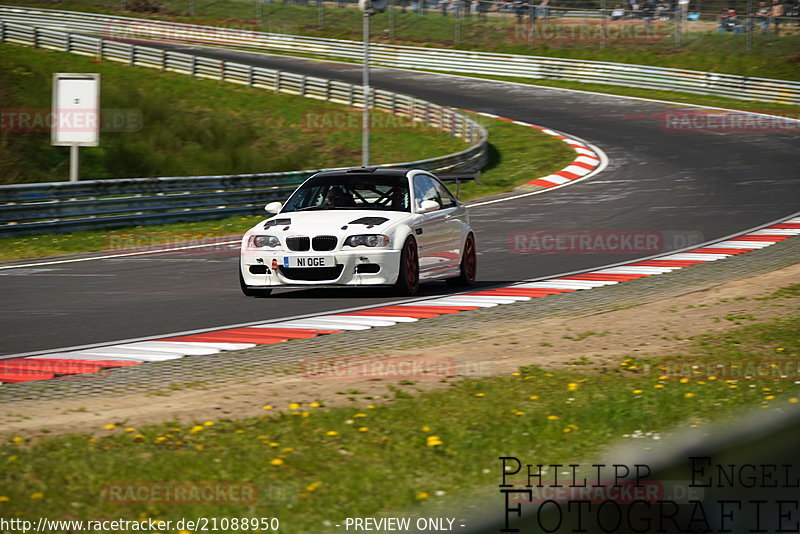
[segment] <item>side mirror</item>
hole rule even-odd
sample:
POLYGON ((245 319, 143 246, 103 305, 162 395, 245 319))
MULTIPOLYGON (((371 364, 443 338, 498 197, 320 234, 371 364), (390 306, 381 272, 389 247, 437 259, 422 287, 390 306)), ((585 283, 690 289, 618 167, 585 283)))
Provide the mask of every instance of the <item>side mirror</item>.
POLYGON ((424 200, 420 205, 419 209, 416 211, 419 213, 426 213, 438 210, 440 208, 439 204, 435 201, 431 200, 424 200))
POLYGON ((283 206, 281 202, 272 202, 266 205, 265 207, 265 211, 269 213, 275 214, 279 213, 283 206))

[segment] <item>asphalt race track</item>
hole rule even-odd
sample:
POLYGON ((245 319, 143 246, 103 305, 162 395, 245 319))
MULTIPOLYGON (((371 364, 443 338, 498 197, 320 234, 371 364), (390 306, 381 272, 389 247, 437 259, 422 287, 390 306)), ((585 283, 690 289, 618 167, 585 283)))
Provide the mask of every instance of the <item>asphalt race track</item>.
MULTIPOLYGON (((488 285, 586 269, 653 254, 652 250, 632 251, 626 254, 590 253, 521 253, 513 251, 513 233, 535 231, 657 232, 663 252, 733 234, 796 212, 800 203, 800 137, 795 133, 764 133, 672 131, 664 127, 671 113, 688 108, 668 104, 379 68, 371 73, 373 85, 460 108, 487 112, 552 128, 579 137, 603 150, 611 161, 606 170, 590 179, 547 193, 475 207, 470 211, 478 242, 480 283, 488 285)), ((238 249, 221 246, 207 252, 193 250, 0 270, 2 293, 0 354, 12 354, 144 337, 370 305, 397 299, 386 292, 371 290, 279 291, 268 299, 249 299, 240 294, 237 277, 238 249)), ((268 67, 361 83, 359 66, 182 46, 162 45, 169 48, 268 67)), ((450 293, 444 283, 422 286, 421 295, 450 293)))

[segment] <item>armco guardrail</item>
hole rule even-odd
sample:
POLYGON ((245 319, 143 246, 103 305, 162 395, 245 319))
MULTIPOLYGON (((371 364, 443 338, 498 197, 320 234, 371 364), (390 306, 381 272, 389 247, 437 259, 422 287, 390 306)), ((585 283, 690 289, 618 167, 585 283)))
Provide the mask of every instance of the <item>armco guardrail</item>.
MULTIPOLYGON (((734 94, 739 99, 800 105, 800 82, 629 64, 430 48, 373 44, 371 48, 371 59, 377 65, 526 78, 566 80, 729 97, 734 94)), ((362 57, 362 43, 351 41, 278 34, 84 13, 0 6, 0 20, 14 21, 44 27, 105 35, 110 38, 132 38, 205 43, 233 47, 307 54, 358 60, 362 57)))
MULTIPOLYGON (((258 214, 266 202, 285 199, 294 187, 318 170, 303 170, 280 173, 173 178, 145 178, 0 186, 0 236, 7 236, 48 232, 70 232, 80 230, 216 218, 233 215, 258 214)), ((357 107, 364 106, 363 88, 347 83, 122 43, 110 42, 91 36, 71 34, 49 29, 0 21, 0 42, 64 51, 110 60, 220 80, 357 107)), ((470 143, 470 147, 460 152, 430 159, 386 165, 448 171, 475 171, 482 167, 486 160, 487 132, 475 121, 450 109, 408 96, 381 90, 372 90, 371 99, 374 107, 432 127, 448 131, 470 143)))

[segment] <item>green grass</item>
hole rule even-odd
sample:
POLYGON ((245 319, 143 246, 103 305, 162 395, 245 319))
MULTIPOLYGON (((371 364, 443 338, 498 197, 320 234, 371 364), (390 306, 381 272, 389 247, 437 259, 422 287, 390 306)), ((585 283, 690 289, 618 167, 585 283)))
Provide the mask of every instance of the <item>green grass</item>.
MULTIPOLYGON (((86 179, 165 176, 182 176, 283 171, 360 164, 361 145, 360 114, 339 105, 216 81, 105 62, 61 52, 45 51, 10 45, 0 45, 0 88, 4 108, 40 109, 47 113, 51 106, 51 77, 53 72, 97 72, 101 74, 101 107, 105 109, 128 109, 141 116, 141 127, 137 131, 101 133, 100 146, 81 148, 81 178, 86 179), (341 128, 334 125, 343 123, 355 126, 341 128)), ((50 131, 28 132, 0 131, 0 184, 68 180, 69 148, 50 146, 50 131)), ((375 113, 372 141, 374 161, 397 162, 427 158, 463 150, 467 144, 435 129, 404 126, 387 113, 375 113)))
MULTIPOLYGON (((720 35, 714 29, 714 14, 706 14, 703 22, 690 24, 683 36, 683 46, 676 50, 672 23, 656 23, 657 32, 614 39, 616 25, 609 24, 612 37, 605 48, 600 48, 597 36, 597 21, 583 21, 584 33, 573 34, 571 28, 578 21, 562 19, 550 19, 546 28, 540 30, 532 43, 513 21, 513 17, 490 16, 485 23, 473 18, 464 20, 461 30, 461 41, 455 46, 455 16, 443 17, 437 13, 418 15, 410 13, 396 13, 393 35, 389 13, 372 17, 372 32, 374 41, 437 47, 450 47, 496 52, 642 64, 753 76, 799 80, 800 76, 800 56, 797 52, 800 36, 794 27, 785 26, 782 37, 754 35, 754 52, 746 53, 746 35, 720 35)), ((164 0, 158 3, 163 7, 160 13, 154 14, 119 11, 119 0, 13 0, 8 3, 49 8, 100 12, 133 16, 151 16, 185 22, 294 34, 357 40, 361 39, 361 15, 356 9, 339 9, 328 3, 321 27, 318 7, 293 6, 277 3, 264 4, 261 21, 257 19, 254 3, 238 0, 198 1, 196 16, 189 17, 189 0, 164 0)), ((637 22, 633 26, 641 29, 641 23, 637 22)))
MULTIPOLYGON (((242 233, 264 217, 233 217, 219 220, 133 227, 116 230, 102 230, 78 232, 70 234, 50 234, 20 237, 0 238, 0 261, 4 261, 103 250, 111 250, 136 246, 146 246, 206 239, 221 236, 229 236, 242 233)), ((564 143, 535 129, 511 124, 504 121, 476 117, 488 130, 491 143, 489 164, 481 177, 481 184, 467 183, 462 188, 460 198, 466 200, 507 191, 520 184, 551 173, 564 167, 575 158, 575 152, 564 143)))
POLYGON ((316 404, 279 406, 264 411, 263 417, 182 425, 174 423, 127 429, 125 421, 106 421, 114 427, 98 428, 94 434, 27 438, 7 436, 0 452, 4 517, 94 518, 108 517, 176 519, 182 517, 280 517, 282 533, 321 532, 323 522, 356 516, 374 516, 389 510, 418 510, 422 501, 455 500, 480 487, 498 484, 498 455, 526 458, 545 464, 587 460, 611 443, 636 438, 642 445, 669 432, 721 420, 751 408, 778 408, 796 400, 797 386, 791 381, 758 376, 751 380, 695 371, 686 376, 667 370, 675 360, 726 365, 728 370, 750 368, 754 362, 800 357, 800 316, 731 329, 728 333, 702 336, 687 353, 664 359, 626 359, 613 368, 583 366, 566 370, 549 370, 530 365, 511 375, 477 379, 451 379, 445 388, 423 392, 410 385, 386 390, 389 398, 375 405, 325 408, 325 398, 316 404), (250 506, 110 502, 102 496, 104 485, 152 482, 207 482, 253 483, 260 489, 260 499, 250 506))

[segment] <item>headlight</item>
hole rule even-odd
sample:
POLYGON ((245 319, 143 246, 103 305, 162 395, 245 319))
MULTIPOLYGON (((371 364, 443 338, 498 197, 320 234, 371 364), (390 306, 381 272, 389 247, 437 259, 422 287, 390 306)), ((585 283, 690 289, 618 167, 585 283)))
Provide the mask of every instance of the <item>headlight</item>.
POLYGON ((367 234, 365 235, 357 235, 349 236, 345 241, 344 245, 354 247, 358 246, 377 247, 385 247, 389 246, 390 239, 387 236, 378 234, 367 234))
POLYGON ((277 248, 281 246, 280 241, 276 236, 262 235, 253 235, 249 237, 248 246, 250 248, 277 248))

